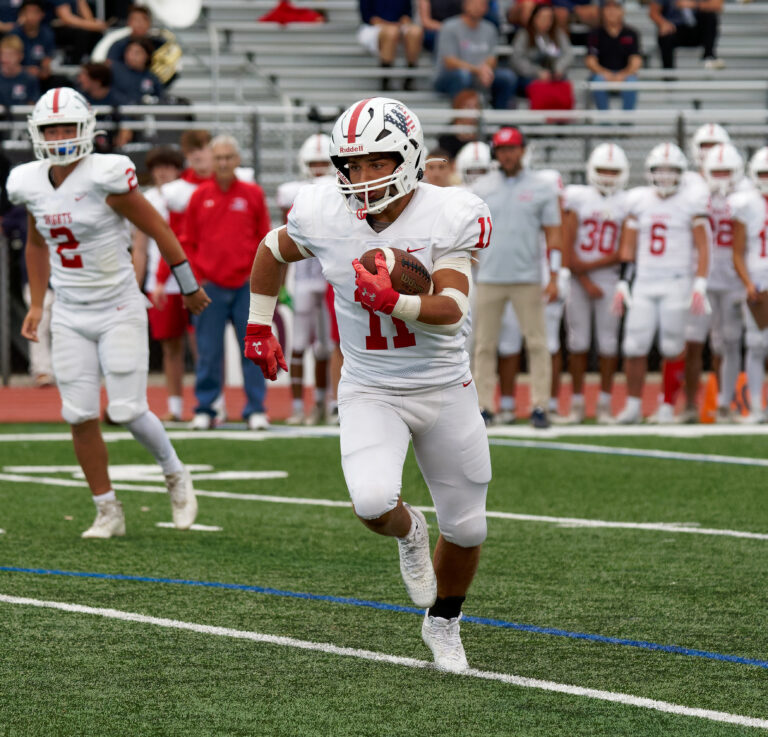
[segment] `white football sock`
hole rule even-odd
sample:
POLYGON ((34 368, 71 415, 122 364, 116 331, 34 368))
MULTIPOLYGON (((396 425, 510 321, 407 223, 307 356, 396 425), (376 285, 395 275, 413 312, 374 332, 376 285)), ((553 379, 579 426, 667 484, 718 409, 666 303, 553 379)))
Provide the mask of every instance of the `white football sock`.
POLYGON ((516 401, 514 396, 505 395, 507 396, 501 396, 500 403, 500 407, 501 411, 514 411, 516 406, 516 401))
POLYGON ((626 402, 625 408, 634 412, 639 412, 641 407, 641 398, 637 397, 628 396, 626 402))
POLYGON ((110 489, 109 491, 105 493, 100 495, 92 496, 94 503, 97 504, 104 502, 111 501, 116 501, 117 498, 114 490, 110 489))
POLYGON ((718 407, 729 407, 733 398, 736 383, 740 369, 740 347, 738 343, 726 344, 721 363, 721 374, 722 380, 718 397, 718 407))
POLYGON ((572 407, 584 407, 584 398, 583 394, 572 394, 572 407))
POLYGON ((181 471, 183 466, 176 453, 160 420, 152 412, 148 411, 125 425, 136 439, 150 452, 161 467, 165 475, 181 471))
POLYGON ((292 409, 294 414, 302 413, 304 405, 303 399, 297 398, 292 399, 292 409))
POLYGON ((611 402, 611 394, 607 392, 600 391, 598 399, 598 404, 601 406, 610 406, 611 402))
POLYGON ((755 413, 762 413, 762 393, 764 378, 764 362, 765 354, 761 349, 748 348, 746 354, 746 368, 750 397, 751 411, 755 413))
POLYGON ((183 410, 183 400, 181 396, 168 396, 168 412, 176 417, 181 417, 183 410))

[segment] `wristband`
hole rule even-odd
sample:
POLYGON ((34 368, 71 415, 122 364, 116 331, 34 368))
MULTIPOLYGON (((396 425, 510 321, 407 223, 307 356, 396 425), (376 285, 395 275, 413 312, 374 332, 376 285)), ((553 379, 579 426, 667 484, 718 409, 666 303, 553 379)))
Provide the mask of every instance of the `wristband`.
POLYGON ((250 301, 248 321, 249 324, 254 324, 271 326, 274 313, 277 301, 277 295, 272 296, 253 293, 250 294, 250 301))
POLYGON ((414 322, 418 320, 421 308, 421 300, 419 296, 415 295, 406 295, 400 294, 391 314, 394 317, 402 320, 406 322, 414 322))
POLYGON ((170 267, 173 274, 179 286, 182 295, 187 296, 193 294, 199 290, 199 285, 191 267, 188 261, 185 260, 170 267))
POLYGON ((706 294, 707 286, 707 278, 699 276, 694 278, 692 291, 699 294, 704 295, 706 294))
POLYGON ((557 249, 552 249, 549 254, 549 259, 550 271, 557 273, 560 269, 562 265, 562 252, 557 249))

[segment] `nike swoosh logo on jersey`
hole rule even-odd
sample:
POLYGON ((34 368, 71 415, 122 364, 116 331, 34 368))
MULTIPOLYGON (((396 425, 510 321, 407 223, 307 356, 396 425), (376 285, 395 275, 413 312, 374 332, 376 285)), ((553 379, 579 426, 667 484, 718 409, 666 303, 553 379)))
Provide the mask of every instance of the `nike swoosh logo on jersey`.
POLYGON ((412 253, 418 251, 423 250, 427 247, 413 248, 408 247, 407 250, 408 253, 412 253))
POLYGON ((81 200, 87 196, 87 193, 84 194, 78 196, 77 194, 74 198, 76 202, 81 200))
POLYGON ((464 382, 463 381, 462 386, 465 387, 469 386, 472 383, 472 379, 468 380, 470 381, 464 382))
POLYGON ((117 311, 121 311, 121 310, 125 309, 126 306, 124 305, 122 306, 117 306, 116 309, 117 311))

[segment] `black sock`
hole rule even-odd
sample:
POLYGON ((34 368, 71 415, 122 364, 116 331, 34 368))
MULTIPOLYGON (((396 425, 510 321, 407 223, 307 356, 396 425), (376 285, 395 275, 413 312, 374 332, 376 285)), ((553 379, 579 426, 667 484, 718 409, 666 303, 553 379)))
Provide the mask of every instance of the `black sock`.
POLYGON ((461 607, 466 597, 460 596, 444 597, 437 597, 434 605, 429 609, 428 614, 434 617, 440 617, 446 619, 452 619, 458 617, 461 612, 461 607))
MULTIPOLYGON (((381 80, 381 91, 390 91, 391 87, 391 81, 389 77, 383 76, 381 80)), ((391 63, 380 62, 380 67, 383 69, 388 69, 392 67, 391 63)))

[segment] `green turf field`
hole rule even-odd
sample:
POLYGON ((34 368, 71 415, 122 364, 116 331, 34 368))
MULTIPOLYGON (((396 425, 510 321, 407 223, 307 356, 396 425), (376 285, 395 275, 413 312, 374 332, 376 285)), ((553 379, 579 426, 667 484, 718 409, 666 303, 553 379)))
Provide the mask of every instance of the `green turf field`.
MULTIPOLYGON (((57 441, 23 438, 28 432, 61 431, 62 426, 1 426, 0 437, 0 597, 0 735, 420 735, 609 736, 758 734, 768 727, 768 597, 765 580, 768 539, 767 467, 676 458, 664 459, 492 445, 494 480, 489 490, 489 535, 476 581, 467 600, 462 635, 473 673, 455 677, 423 667, 430 655, 420 638, 420 614, 412 609, 399 576, 396 544, 366 531, 346 505, 327 506, 322 500, 347 503, 336 438, 277 438, 258 441, 204 437, 173 440, 183 460, 198 467, 198 489, 226 495, 201 495, 198 522, 222 530, 180 532, 155 525, 170 520, 170 507, 150 469, 125 466, 150 464, 150 458, 133 440, 108 442, 113 476, 126 512, 128 536, 108 541, 79 539, 95 514, 88 493, 70 467, 76 464, 67 434, 57 441), (232 478, 232 472, 285 472, 268 478, 232 478), (654 530, 631 527, 635 523, 656 523, 654 530), (45 602, 80 606, 65 611, 45 602), (126 612, 145 617, 126 622, 126 612)), ((764 459, 766 439, 761 436, 680 438, 646 437, 569 437, 561 443, 764 459)), ((432 504, 412 456, 404 473, 404 499, 418 506, 432 504)), ((435 542, 434 514, 426 513, 435 542)))

